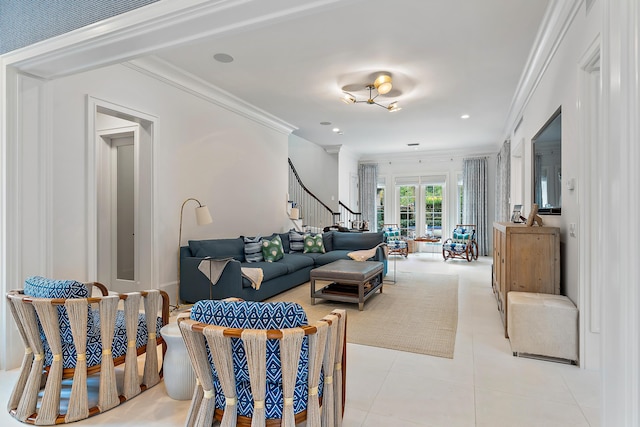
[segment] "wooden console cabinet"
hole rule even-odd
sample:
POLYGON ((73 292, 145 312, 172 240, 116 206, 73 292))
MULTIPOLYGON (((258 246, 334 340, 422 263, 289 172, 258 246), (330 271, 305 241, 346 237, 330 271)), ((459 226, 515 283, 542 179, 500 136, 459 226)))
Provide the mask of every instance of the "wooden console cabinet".
POLYGON ((523 224, 495 222, 493 230, 493 244, 494 242, 492 281, 493 291, 497 301, 499 311, 504 325, 505 337, 508 337, 507 330, 507 293, 512 291, 546 293, 551 294, 560 294, 560 230, 556 227, 536 226, 528 227, 523 224))

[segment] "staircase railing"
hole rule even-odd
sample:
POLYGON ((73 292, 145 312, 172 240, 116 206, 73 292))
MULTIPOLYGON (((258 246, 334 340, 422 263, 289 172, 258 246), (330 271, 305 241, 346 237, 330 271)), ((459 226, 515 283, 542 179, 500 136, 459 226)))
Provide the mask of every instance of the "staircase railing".
POLYGON ((341 201, 339 201, 340 222, 343 222, 343 226, 353 229, 361 229, 362 225, 358 223, 362 221, 362 214, 359 212, 355 212, 352 210, 341 201))
POLYGON ((292 159, 288 159, 289 167, 289 199, 296 204, 299 210, 300 218, 303 222, 303 228, 309 228, 315 232, 321 231, 325 227, 330 226, 336 223, 340 220, 340 212, 335 212, 310 191, 302 182, 291 160, 292 159))

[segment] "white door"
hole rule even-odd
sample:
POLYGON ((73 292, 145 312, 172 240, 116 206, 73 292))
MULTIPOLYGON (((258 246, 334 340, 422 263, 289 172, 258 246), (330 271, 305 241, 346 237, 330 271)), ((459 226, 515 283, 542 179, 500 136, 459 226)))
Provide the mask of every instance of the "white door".
POLYGON ((137 204, 138 197, 137 182, 137 168, 136 145, 138 130, 137 124, 133 126, 110 131, 99 132, 98 141, 100 145, 100 162, 98 206, 98 280, 106 285, 110 290, 118 292, 131 292, 137 290, 138 273, 137 204))

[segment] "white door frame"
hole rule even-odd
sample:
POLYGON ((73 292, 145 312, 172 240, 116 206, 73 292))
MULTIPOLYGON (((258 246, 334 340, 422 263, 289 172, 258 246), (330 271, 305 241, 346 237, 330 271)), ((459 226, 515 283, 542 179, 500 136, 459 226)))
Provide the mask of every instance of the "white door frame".
POLYGON ((138 218, 136 237, 136 272, 135 289, 129 289, 133 291, 157 288, 158 269, 155 225, 156 221, 154 204, 156 199, 154 180, 154 137, 158 124, 158 118, 135 110, 90 96, 87 96, 87 139, 89 143, 87 149, 87 175, 89 182, 87 186, 87 221, 88 225, 87 242, 88 253, 87 262, 87 271, 90 278, 98 278, 98 176, 104 151, 98 148, 105 145, 101 137, 97 139, 96 116, 98 112, 127 120, 138 124, 138 135, 136 147, 136 179, 137 183, 136 210, 138 218))

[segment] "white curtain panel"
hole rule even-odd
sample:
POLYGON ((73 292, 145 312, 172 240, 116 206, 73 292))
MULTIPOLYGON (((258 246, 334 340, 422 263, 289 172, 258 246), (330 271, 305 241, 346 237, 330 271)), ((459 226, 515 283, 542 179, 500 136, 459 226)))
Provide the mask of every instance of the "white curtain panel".
POLYGON ((488 181, 487 170, 488 166, 487 157, 481 158, 471 158, 463 160, 463 187, 464 191, 463 210, 463 219, 465 224, 475 224, 477 229, 477 241, 479 249, 479 255, 487 256, 488 252, 488 181))
POLYGON ((360 164, 358 169, 359 181, 359 190, 360 208, 362 215, 362 220, 368 221, 370 231, 377 231, 376 210, 376 195, 378 179, 378 164, 360 164))
POLYGON ((509 204, 510 190, 511 157, 510 152, 510 141, 505 141, 500 151, 497 156, 496 192, 495 207, 495 221, 500 222, 505 222, 510 220, 510 208, 509 204))

